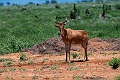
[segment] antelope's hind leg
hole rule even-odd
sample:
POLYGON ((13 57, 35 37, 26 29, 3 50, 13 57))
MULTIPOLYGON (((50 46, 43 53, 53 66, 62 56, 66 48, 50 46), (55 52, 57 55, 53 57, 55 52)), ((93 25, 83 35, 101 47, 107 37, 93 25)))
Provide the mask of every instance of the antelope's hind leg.
POLYGON ((84 54, 84 59, 85 61, 89 61, 87 55, 87 44, 88 43, 84 42, 81 44, 84 49, 85 55, 84 54))
POLYGON ((68 59, 68 45, 65 44, 66 56, 66 63, 68 59))
POLYGON ((65 43, 66 56, 66 63, 67 61, 70 62, 70 54, 71 44, 66 45, 65 43), (68 59, 69 56, 69 61, 68 59))
POLYGON ((68 49, 69 57, 69 62, 71 62, 70 57, 70 55, 71 43, 68 45, 68 49))

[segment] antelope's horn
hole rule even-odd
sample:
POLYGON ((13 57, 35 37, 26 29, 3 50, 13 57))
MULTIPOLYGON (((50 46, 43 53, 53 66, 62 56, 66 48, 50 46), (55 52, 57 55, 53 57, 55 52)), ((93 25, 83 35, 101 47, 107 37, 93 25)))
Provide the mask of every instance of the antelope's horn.
POLYGON ((57 19, 54 19, 54 21, 57 25, 58 24, 60 23, 55 20, 57 19))
POLYGON ((67 22, 68 18, 66 16, 66 20, 63 22, 67 22))

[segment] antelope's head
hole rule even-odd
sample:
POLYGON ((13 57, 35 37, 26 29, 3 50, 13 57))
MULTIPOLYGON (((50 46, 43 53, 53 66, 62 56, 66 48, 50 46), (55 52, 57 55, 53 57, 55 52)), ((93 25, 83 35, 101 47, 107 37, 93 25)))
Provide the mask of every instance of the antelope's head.
POLYGON ((57 22, 55 18, 54 21, 56 24, 55 26, 58 28, 59 28, 60 32, 61 35, 64 36, 64 26, 66 25, 67 19, 66 17, 66 20, 63 22, 57 22))

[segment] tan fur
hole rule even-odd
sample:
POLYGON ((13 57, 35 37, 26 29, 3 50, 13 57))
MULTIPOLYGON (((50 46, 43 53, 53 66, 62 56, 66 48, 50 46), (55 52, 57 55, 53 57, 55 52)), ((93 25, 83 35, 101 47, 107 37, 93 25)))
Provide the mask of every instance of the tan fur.
POLYGON ((85 51, 85 57, 84 57, 86 61, 88 60, 87 53, 87 48, 88 36, 87 32, 86 32, 83 30, 73 30, 69 28, 68 29, 64 29, 64 27, 67 21, 63 22, 57 22, 55 21, 56 24, 59 24, 55 26, 58 27, 60 31, 60 33, 62 37, 63 42, 65 43, 66 55, 66 60, 67 62, 68 52, 69 54, 69 62, 70 60, 70 52, 71 44, 81 44, 85 51))

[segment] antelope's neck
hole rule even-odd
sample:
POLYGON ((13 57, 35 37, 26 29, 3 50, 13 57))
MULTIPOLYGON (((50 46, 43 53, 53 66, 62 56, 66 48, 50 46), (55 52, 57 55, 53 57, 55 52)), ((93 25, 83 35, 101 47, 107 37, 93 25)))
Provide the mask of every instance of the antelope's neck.
POLYGON ((64 28, 62 32, 61 30, 61 35, 62 37, 66 37, 67 33, 67 30, 65 29, 64 28))
POLYGON ((61 36, 63 41, 66 45, 67 37, 67 30, 65 28, 63 32, 65 33, 62 35, 61 36))

